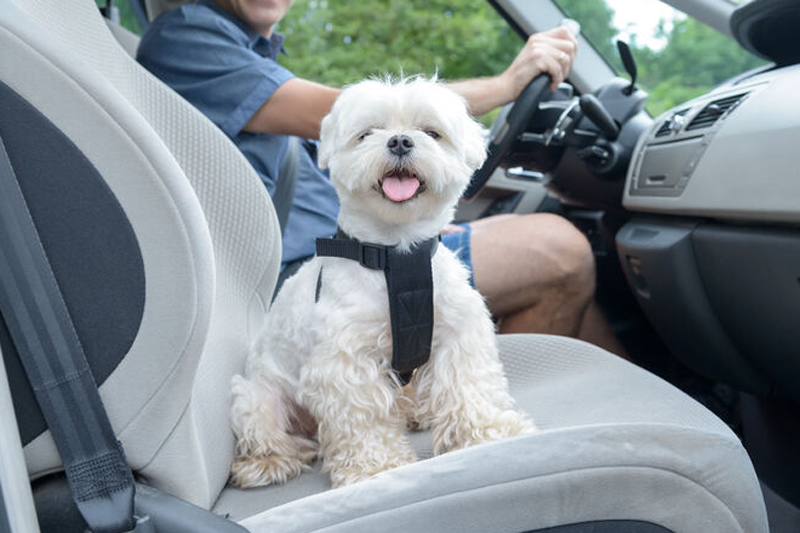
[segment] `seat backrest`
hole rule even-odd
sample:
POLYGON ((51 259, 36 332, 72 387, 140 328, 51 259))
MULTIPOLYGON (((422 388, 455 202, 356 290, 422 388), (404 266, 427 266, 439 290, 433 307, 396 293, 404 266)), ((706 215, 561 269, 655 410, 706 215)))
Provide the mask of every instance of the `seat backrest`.
POLYGON ((178 7, 184 4, 192 2, 194 0, 144 0, 144 2, 148 17, 151 20, 155 19, 157 16, 165 11, 178 7))
MULTIPOLYGON (((52 194, 39 194, 44 198, 57 197, 78 181, 53 159, 67 152, 89 164, 100 178, 89 188, 109 190, 134 234, 132 258, 140 257, 143 283, 132 287, 133 298, 108 298, 102 287, 94 287, 102 297, 85 298, 81 305, 66 301, 71 313, 80 315, 87 325, 82 337, 89 358, 104 359, 104 343, 91 337, 132 301, 143 302, 130 313, 132 333, 100 386, 101 396, 133 469, 138 470, 159 462, 171 464, 162 475, 154 469, 146 473, 154 483, 196 503, 209 505, 226 481, 233 445, 227 414, 229 376, 242 370, 246 351, 267 310, 280 264, 280 237, 278 223, 267 192, 244 157, 220 130, 170 89, 146 72, 121 48, 104 23, 93 0, 0 0, 0 131, 16 167, 31 167, 25 178, 31 191, 53 186, 52 194), (170 462, 158 457, 178 426, 191 428, 192 438, 183 454, 170 462), (47 125, 59 143, 72 148, 55 151, 26 126, 30 119, 47 125), (50 181, 38 181, 45 168, 50 181)), ((42 235, 42 239, 62 244, 63 254, 72 256, 70 269, 54 266, 63 293, 85 294, 96 262, 113 271, 114 262, 94 261, 103 252, 117 258, 117 237, 112 232, 88 231, 102 225, 90 203, 54 214, 69 222, 70 234, 42 235)), ((24 450, 29 473, 33 477, 61 467, 49 432, 30 434, 24 450)), ((22 426, 27 412, 15 394, 15 406, 22 426)))
POLYGON ((118 23, 109 19, 105 19, 106 24, 114 37, 128 55, 135 58, 138 45, 140 41, 139 36, 124 27, 118 23))

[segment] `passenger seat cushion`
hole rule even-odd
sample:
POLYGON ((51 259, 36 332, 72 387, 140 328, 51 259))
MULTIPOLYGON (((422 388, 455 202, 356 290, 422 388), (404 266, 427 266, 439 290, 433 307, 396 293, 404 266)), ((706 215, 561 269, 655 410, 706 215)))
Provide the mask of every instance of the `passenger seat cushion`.
MULTIPOLYGON (((766 532, 766 521, 758 483, 746 453, 730 429, 698 403, 659 378, 605 351, 577 340, 543 335, 499 336, 502 358, 517 405, 529 413, 540 428, 536 434, 456 451, 386 472, 353 486, 332 490, 318 466, 284 486, 249 490, 226 489, 214 507, 216 512, 229 512, 252 531, 365 531, 523 531, 593 520, 638 520, 657 524, 675 532, 694 531, 701 516, 707 532, 766 532)), ((412 436, 420 458, 432 457, 429 433, 419 433, 412 436)))

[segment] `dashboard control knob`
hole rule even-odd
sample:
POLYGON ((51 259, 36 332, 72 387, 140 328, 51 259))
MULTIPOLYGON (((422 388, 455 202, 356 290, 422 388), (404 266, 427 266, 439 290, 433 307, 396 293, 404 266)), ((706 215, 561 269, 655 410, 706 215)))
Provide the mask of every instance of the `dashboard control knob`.
POLYGON ((578 151, 578 155, 583 159, 593 159, 602 162, 608 159, 609 155, 609 151, 601 147, 596 145, 592 145, 578 151))
POLYGON ((723 108, 719 105, 715 103, 712 103, 705 108, 705 112, 712 116, 716 117, 720 115, 724 112, 723 108))
POLYGON ((686 123, 686 118, 682 115, 674 114, 669 120, 669 124, 670 130, 674 133, 678 133, 683 127, 686 123))

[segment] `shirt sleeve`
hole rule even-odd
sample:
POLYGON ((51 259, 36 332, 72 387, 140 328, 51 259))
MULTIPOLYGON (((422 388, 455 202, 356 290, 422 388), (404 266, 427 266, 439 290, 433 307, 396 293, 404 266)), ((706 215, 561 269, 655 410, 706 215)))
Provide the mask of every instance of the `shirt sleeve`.
POLYGON ((231 138, 236 136, 257 111, 283 83, 294 77, 292 73, 270 58, 261 56, 250 48, 248 36, 233 22, 215 17, 197 17, 178 10, 173 16, 161 18, 153 23, 141 41, 137 54, 137 60, 150 71, 175 90, 207 116, 231 138))

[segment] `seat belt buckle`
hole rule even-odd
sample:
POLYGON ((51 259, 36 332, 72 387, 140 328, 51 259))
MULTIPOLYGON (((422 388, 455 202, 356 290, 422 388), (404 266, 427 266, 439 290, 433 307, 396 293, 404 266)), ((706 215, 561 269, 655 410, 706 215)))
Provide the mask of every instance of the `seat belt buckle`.
POLYGON ((385 246, 368 243, 361 243, 360 246, 358 259, 361 266, 376 270, 384 270, 386 266, 387 251, 385 246))

